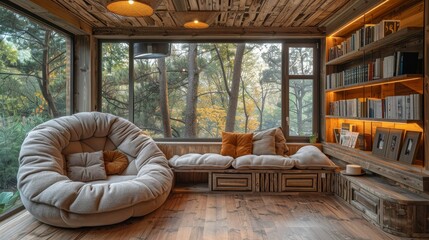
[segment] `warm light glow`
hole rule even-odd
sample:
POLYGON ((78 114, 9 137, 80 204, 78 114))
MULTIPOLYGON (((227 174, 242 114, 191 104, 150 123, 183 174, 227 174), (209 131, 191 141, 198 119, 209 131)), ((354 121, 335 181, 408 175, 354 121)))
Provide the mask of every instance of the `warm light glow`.
POLYGON ((153 14, 153 8, 147 4, 144 3, 136 0, 116 0, 112 1, 109 1, 107 5, 107 9, 112 12, 119 15, 131 17, 136 17, 149 16, 153 14))
POLYGON ((335 32, 330 35, 330 37, 334 37, 335 35, 351 25, 361 19, 366 15, 370 13, 383 5, 389 1, 390 0, 386 0, 384 1, 368 11, 345 25, 339 29, 335 32))
POLYGON ((192 21, 190 21, 185 23, 184 26, 186 28, 197 29, 201 29, 208 28, 209 25, 207 23, 200 21, 196 19, 192 21))

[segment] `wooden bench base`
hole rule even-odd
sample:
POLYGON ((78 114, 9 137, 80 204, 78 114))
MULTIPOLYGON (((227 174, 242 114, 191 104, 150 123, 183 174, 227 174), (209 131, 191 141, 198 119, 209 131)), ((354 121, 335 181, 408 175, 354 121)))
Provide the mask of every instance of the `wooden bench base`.
POLYGON ((176 184, 175 191, 182 191, 199 192, 203 191, 210 192, 231 192, 268 193, 284 194, 296 192, 332 192, 331 188, 333 177, 333 171, 325 170, 244 170, 228 169, 226 170, 174 170, 176 179, 176 184))
POLYGON ((337 173, 333 178, 335 183, 333 189, 336 195, 344 200, 356 209, 363 217, 377 225, 385 231, 398 236, 407 237, 419 237, 429 238, 429 195, 422 193, 411 192, 392 183, 383 178, 371 175, 367 175, 361 177, 345 176, 337 173))

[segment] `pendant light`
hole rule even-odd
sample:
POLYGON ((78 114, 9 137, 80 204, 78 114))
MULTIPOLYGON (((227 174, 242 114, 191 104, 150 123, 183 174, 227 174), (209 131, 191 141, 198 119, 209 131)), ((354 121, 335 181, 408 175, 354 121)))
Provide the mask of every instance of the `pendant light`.
POLYGON ((138 17, 149 16, 153 14, 154 10, 153 4, 150 2, 155 2, 152 0, 153 1, 137 0, 108 0, 106 3, 106 7, 109 11, 122 16, 131 17, 138 17))

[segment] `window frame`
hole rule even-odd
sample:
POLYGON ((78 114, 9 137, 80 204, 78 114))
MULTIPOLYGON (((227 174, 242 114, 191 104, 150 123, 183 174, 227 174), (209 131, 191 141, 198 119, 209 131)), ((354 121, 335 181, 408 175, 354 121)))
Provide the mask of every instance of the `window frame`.
POLYGON ((290 80, 296 80, 301 79, 308 80, 313 80, 313 120, 312 125, 313 129, 312 133, 317 133, 320 137, 320 121, 321 123, 320 114, 320 104, 318 104, 320 101, 320 85, 320 47, 319 49, 320 42, 317 40, 292 40, 288 41, 285 41, 282 49, 283 53, 282 58, 282 64, 283 68, 282 73, 283 77, 282 92, 282 124, 283 132, 287 141, 292 142, 308 142, 310 136, 289 136, 289 94, 290 80), (289 74, 289 47, 306 47, 313 48, 313 75, 295 75, 289 74))

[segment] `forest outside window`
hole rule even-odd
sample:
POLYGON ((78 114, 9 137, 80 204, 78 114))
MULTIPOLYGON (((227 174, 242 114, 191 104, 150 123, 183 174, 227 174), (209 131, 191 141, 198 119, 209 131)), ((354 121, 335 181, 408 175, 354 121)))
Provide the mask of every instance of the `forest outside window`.
MULTIPOLYGON (((282 61, 283 43, 170 43, 170 55, 164 58, 152 59, 133 59, 134 42, 129 41, 115 42, 104 41, 100 43, 102 64, 100 80, 101 86, 101 111, 121 116, 129 119, 155 139, 206 139, 221 138, 221 131, 251 132, 281 126, 286 112, 281 108, 285 97, 282 91, 285 85, 282 73, 282 61)), ((314 75, 311 69, 304 69, 309 74, 314 75)), ((307 84, 305 80, 296 84, 307 84)), ((293 117, 300 117, 297 112, 293 117)), ((302 59, 310 60, 303 55, 302 59)), ((301 54, 309 54, 304 50, 301 54)))
POLYGON ((21 205, 17 188, 16 176, 18 168, 18 157, 21 145, 27 133, 37 125, 52 118, 63 116, 71 113, 71 48, 72 44, 70 36, 59 31, 49 26, 40 24, 31 18, 13 11, 0 5, 0 106, 1 110, 0 119, 0 220, 21 205))
POLYGON ((135 59, 131 58, 133 44, 128 42, 103 42, 101 47, 102 55, 102 69, 101 83, 102 111, 111 113, 128 118, 150 135, 155 138, 220 138, 223 131, 251 132, 262 129, 281 126, 281 58, 282 44, 275 43, 171 43, 171 52, 168 57, 156 59, 135 59))

